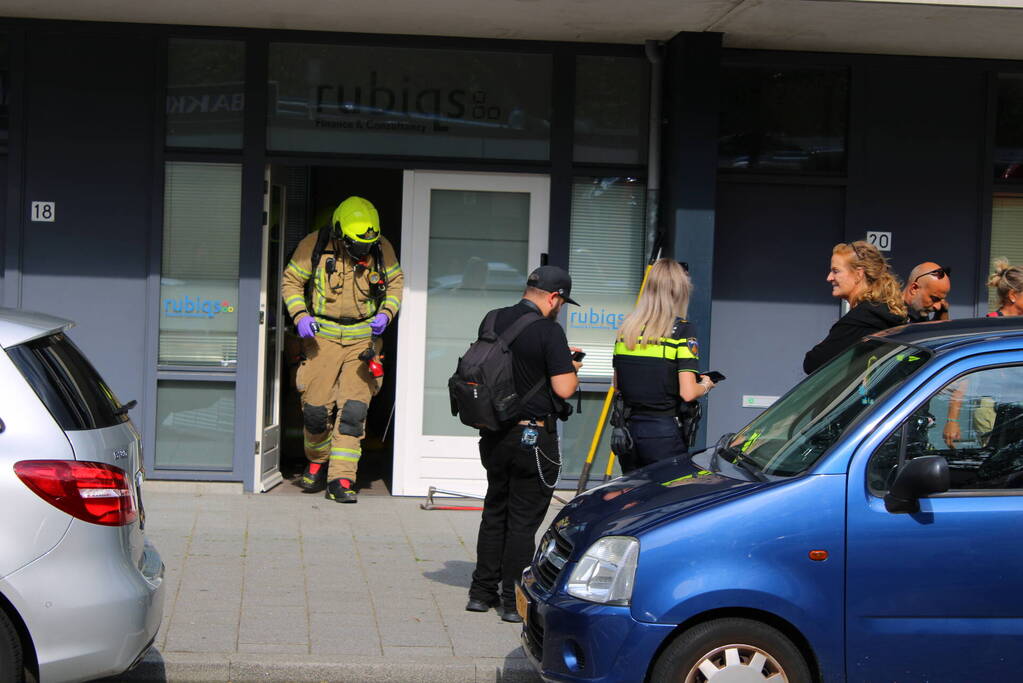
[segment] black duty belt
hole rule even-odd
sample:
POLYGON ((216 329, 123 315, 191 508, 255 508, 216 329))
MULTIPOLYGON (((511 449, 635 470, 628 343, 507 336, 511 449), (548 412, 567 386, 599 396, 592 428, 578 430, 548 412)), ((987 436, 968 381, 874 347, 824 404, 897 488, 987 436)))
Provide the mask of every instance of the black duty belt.
POLYGON ((631 416, 666 416, 673 417, 678 414, 678 408, 661 409, 631 408, 631 416))
POLYGON ((372 319, 375 316, 371 316, 363 318, 350 318, 344 317, 340 318, 336 318, 322 314, 315 314, 315 317, 323 319, 345 326, 355 325, 366 322, 372 319))

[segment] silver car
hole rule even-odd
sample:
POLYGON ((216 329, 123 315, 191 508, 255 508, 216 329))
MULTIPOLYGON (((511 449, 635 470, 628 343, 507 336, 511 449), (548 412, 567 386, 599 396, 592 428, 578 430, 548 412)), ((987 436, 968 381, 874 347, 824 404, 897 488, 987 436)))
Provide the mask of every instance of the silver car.
POLYGON ((163 563, 157 551, 144 537, 145 516, 141 498, 143 477, 139 435, 127 414, 134 402, 123 406, 64 331, 72 324, 54 317, 0 308, 0 682, 22 681, 27 670, 41 683, 82 681, 121 673, 136 663, 150 647, 161 623, 163 608, 163 563))

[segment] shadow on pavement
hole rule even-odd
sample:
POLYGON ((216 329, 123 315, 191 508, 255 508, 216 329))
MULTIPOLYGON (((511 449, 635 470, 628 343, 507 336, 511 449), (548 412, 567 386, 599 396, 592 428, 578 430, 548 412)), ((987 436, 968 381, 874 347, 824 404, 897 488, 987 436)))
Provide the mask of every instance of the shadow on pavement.
POLYGON ((462 560, 447 560, 445 564, 444 568, 439 570, 423 572, 424 577, 433 581, 447 585, 456 587, 469 588, 471 581, 471 576, 475 566, 474 563, 462 560))
POLYGON ((144 658, 135 668, 118 676, 102 679, 97 683, 164 683, 168 681, 164 660, 158 650, 154 647, 148 652, 144 658))

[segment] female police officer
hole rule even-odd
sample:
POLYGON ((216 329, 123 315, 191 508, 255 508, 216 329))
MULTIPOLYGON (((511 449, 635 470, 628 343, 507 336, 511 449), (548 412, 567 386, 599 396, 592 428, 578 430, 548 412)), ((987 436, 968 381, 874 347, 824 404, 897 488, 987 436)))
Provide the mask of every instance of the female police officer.
POLYGON ((677 418, 682 401, 691 402, 707 394, 714 385, 708 376, 698 374, 698 344, 694 325, 685 320, 692 286, 687 272, 677 261, 667 258, 656 261, 649 271, 646 283, 636 308, 624 321, 618 333, 613 359, 615 385, 623 401, 627 416, 625 424, 633 440, 634 448, 631 454, 619 453, 623 472, 628 472, 658 460, 685 454, 688 450, 677 418))

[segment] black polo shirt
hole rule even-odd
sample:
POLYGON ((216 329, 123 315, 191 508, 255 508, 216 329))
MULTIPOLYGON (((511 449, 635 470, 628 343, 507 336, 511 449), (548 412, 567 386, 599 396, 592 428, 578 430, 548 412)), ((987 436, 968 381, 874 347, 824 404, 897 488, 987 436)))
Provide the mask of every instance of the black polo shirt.
MULTIPOLYGON (((513 370, 516 392, 523 397, 538 380, 575 371, 564 330, 556 321, 546 318, 535 322, 524 329, 512 343, 513 370)), ((549 385, 540 388, 520 410, 520 419, 536 418, 540 419, 559 412, 549 385)), ((523 299, 515 305, 499 310, 495 323, 495 331, 499 334, 505 331, 518 318, 531 311, 540 312, 533 303, 523 299)))

